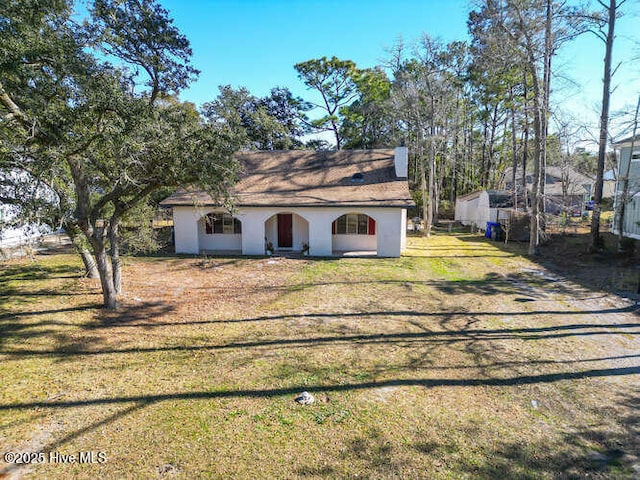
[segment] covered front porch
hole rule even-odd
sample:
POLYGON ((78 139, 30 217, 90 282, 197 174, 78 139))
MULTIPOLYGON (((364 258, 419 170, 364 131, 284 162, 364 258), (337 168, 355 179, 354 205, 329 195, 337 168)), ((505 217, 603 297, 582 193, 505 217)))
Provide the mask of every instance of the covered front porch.
MULTIPOLYGON (((238 209, 232 221, 223 219, 222 229, 227 231, 225 240, 234 243, 231 249, 244 255, 264 255, 269 253, 302 253, 317 257, 356 256, 399 257, 406 241, 406 210, 401 208, 367 207, 358 208, 340 207, 293 207, 287 208, 247 207, 238 209)), ((176 229, 176 252, 198 254, 212 251, 201 239, 206 238, 206 224, 202 219, 203 215, 194 207, 174 207, 174 225, 176 229)))

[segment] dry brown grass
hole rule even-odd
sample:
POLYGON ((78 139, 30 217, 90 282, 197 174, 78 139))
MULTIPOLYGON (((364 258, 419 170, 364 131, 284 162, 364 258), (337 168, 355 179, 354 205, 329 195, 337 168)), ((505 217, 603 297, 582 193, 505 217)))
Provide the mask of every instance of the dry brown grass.
POLYGON ((111 314, 100 311, 98 284, 78 278, 79 262, 71 255, 42 256, 36 261, 11 261, 0 274, 0 374, 4 380, 0 401, 0 451, 107 452, 106 464, 46 464, 10 471, 12 475, 38 478, 291 477, 529 478, 590 475, 629 477, 637 476, 638 335, 640 324, 629 301, 562 277, 522 257, 518 246, 501 246, 472 235, 413 238, 406 256, 399 259, 358 259, 128 258, 122 310, 111 314), (292 399, 305 389, 317 397, 312 406, 298 406, 292 399))

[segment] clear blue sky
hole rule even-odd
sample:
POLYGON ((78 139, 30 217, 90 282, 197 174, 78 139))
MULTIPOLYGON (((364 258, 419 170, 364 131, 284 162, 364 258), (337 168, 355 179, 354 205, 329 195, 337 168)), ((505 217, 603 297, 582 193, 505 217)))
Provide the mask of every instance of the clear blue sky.
MULTIPOLYGON (((298 62, 323 56, 354 60, 359 67, 371 67, 378 64, 386 56, 385 49, 395 44, 401 36, 407 45, 417 40, 425 32, 446 42, 468 39, 466 24, 471 2, 464 0, 160 0, 174 20, 176 26, 189 38, 194 52, 193 63, 201 72, 199 80, 181 94, 181 98, 199 104, 211 100, 217 95, 219 85, 246 86, 253 95, 264 96, 275 86, 286 86, 295 94, 312 101, 316 98, 298 79, 293 65, 298 62)), ((597 128, 599 112, 604 45, 592 35, 587 34, 563 48, 554 62, 555 71, 553 103, 597 128)), ((629 14, 619 20, 614 62, 623 62, 613 81, 617 87, 612 99, 612 111, 635 103, 640 92, 640 61, 638 57, 638 1, 630 0, 624 7, 634 9, 636 14, 629 14)))
POLYGON ((408 41, 417 39, 423 31, 447 41, 466 38, 467 1, 365 0, 162 0, 163 6, 169 10, 177 25, 188 37, 194 51, 193 62, 202 73, 197 83, 182 95, 183 99, 200 103, 216 96, 218 85, 246 86, 254 95, 266 95, 273 86, 287 86, 296 94, 308 96, 293 67, 295 63, 323 56, 354 60, 359 67, 373 67, 385 56, 385 48, 395 44, 400 35, 408 41))

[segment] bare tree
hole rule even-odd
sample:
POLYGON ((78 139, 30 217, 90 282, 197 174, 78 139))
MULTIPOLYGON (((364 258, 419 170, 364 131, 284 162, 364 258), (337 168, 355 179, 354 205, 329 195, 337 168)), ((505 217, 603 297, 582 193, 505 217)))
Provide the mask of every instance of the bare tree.
POLYGON ((603 8, 606 14, 606 19, 598 30, 594 31, 599 38, 605 42, 605 48, 602 101, 600 120, 600 128, 598 157, 593 199, 594 203, 591 227, 591 240, 589 250, 593 252, 600 250, 605 246, 600 234, 600 219, 603 185, 604 170, 608 135, 609 115, 609 109, 611 93, 611 79, 615 71, 612 72, 612 58, 615 35, 615 28, 616 20, 619 15, 619 9, 627 0, 610 0, 608 5, 601 1, 597 1, 603 8), (601 29, 606 28, 606 33, 601 29))

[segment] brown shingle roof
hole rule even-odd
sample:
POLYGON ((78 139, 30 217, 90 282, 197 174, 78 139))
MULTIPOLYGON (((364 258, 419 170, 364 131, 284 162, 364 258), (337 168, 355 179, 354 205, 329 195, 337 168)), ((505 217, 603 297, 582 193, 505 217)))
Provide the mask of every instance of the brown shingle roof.
MULTIPOLYGON (((413 205, 406 178, 397 178, 395 173, 393 148, 373 150, 312 151, 299 150, 283 151, 263 151, 241 152, 236 156, 243 167, 243 172, 232 192, 237 206, 358 206, 405 207, 413 205), (362 173, 363 182, 352 182, 352 176, 357 173, 362 173)), ((163 201, 163 205, 210 205, 218 203, 203 191, 182 191, 175 193, 163 201)))

